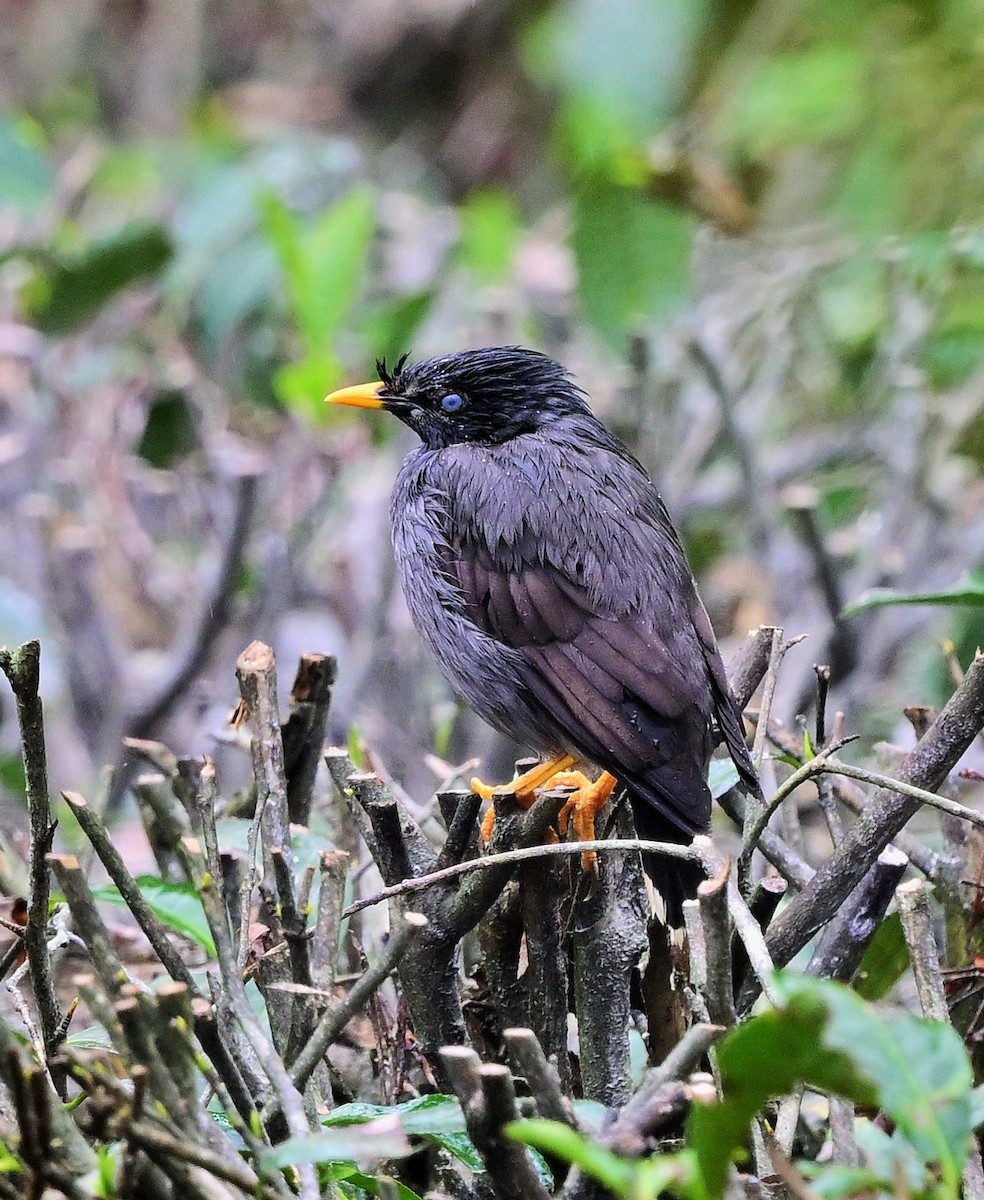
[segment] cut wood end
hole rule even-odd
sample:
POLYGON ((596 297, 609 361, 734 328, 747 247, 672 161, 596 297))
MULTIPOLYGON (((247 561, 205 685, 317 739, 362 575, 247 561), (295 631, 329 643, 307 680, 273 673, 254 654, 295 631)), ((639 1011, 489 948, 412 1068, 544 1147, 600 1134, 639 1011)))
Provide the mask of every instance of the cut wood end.
POLYGON ((249 645, 241 654, 237 660, 237 670, 252 672, 268 670, 274 663, 274 654, 272 648, 263 642, 256 640, 249 645))

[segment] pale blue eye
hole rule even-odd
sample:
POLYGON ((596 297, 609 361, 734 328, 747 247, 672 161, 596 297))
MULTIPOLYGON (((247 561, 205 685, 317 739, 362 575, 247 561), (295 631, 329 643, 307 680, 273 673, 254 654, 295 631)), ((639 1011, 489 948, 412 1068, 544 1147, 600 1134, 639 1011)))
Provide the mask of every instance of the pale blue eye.
POLYGON ((441 402, 443 410, 448 413, 453 413, 460 409, 464 402, 462 397, 456 393, 451 393, 444 396, 441 402))

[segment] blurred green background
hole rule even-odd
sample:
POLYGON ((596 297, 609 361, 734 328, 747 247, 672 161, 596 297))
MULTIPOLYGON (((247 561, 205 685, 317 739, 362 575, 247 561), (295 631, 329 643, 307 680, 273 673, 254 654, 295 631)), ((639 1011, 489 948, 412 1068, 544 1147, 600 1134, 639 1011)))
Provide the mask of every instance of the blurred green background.
MULTIPOLYGON (((513 755, 456 706, 414 637, 394 584, 384 509, 406 431, 323 408, 327 390, 374 375, 374 358, 514 341, 560 357, 661 483, 727 649, 762 620, 811 636, 784 674, 779 710, 788 721, 811 706, 814 661, 834 666, 834 699, 869 739, 907 737, 900 705, 939 702, 984 631, 984 317, 984 5, 976 0, 359 0, 0 0, 0 643, 44 637, 54 785, 78 787, 120 756, 120 735, 166 738, 181 752, 223 753, 236 653, 255 636, 276 646, 287 685, 300 650, 332 651, 342 660, 333 733, 343 739, 351 722, 415 796, 424 796, 450 760, 513 755), (872 607, 844 620, 841 609, 879 586, 950 603, 872 607)), ((11 704, 0 697, 1 778, 17 783, 11 704)))

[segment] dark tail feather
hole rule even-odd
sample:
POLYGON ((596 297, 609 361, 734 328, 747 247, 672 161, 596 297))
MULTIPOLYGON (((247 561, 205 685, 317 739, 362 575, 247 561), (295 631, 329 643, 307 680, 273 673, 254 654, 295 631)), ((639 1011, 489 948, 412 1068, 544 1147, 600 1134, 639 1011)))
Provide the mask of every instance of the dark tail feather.
MULTIPOLYGON (((663 899, 666 910, 666 923, 675 929, 683 926, 682 902, 694 898, 698 887, 705 877, 702 867, 697 862, 644 852, 642 858, 644 870, 663 899)), ((692 840, 692 836, 670 822, 645 799, 633 796, 632 808, 638 836, 645 840, 660 841, 686 845, 692 840)))
POLYGON ((699 884, 706 878, 700 864, 687 860, 672 859, 665 856, 643 854, 643 867, 664 901, 666 912, 666 924, 674 928, 681 928, 684 924, 682 909, 683 900, 695 898, 699 884))

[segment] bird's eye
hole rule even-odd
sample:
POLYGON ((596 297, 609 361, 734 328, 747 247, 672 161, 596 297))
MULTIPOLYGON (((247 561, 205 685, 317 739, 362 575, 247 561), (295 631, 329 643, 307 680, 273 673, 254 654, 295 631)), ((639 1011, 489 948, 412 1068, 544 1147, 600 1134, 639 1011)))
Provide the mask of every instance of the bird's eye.
POLYGON ((441 405, 443 410, 448 413, 452 413, 458 411, 462 406, 464 402, 462 396, 456 393, 451 393, 444 396, 441 401, 441 405))

